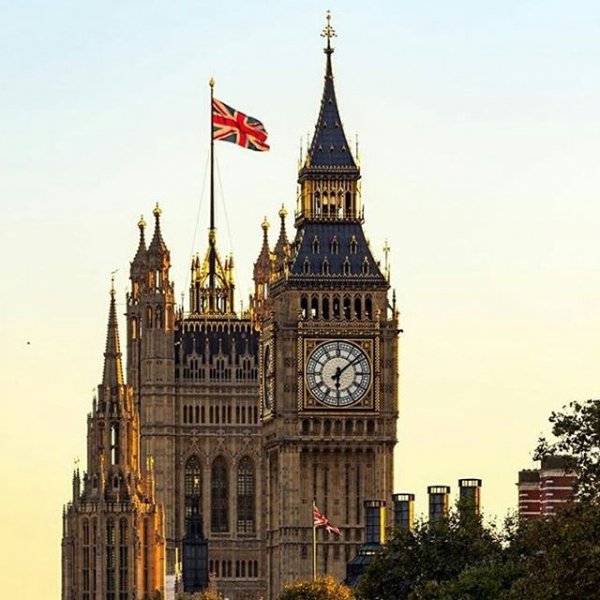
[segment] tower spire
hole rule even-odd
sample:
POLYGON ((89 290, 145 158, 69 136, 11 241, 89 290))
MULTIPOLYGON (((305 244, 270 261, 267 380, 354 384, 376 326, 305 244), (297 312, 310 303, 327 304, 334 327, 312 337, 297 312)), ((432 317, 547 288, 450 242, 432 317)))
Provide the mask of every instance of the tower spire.
POLYGON ((298 226, 303 219, 334 220, 362 220, 362 214, 359 195, 358 182, 361 176, 344 132, 336 98, 332 61, 333 48, 331 42, 336 33, 331 24, 331 12, 327 12, 327 23, 321 35, 326 39, 326 65, 323 91, 315 130, 303 164, 299 171, 298 181, 301 187, 296 222, 298 226))
POLYGON ((111 387, 122 386, 124 382, 123 375, 121 357, 116 310, 114 279, 114 274, 111 279, 110 302, 105 352, 104 355, 104 365, 102 385, 106 387, 111 387))

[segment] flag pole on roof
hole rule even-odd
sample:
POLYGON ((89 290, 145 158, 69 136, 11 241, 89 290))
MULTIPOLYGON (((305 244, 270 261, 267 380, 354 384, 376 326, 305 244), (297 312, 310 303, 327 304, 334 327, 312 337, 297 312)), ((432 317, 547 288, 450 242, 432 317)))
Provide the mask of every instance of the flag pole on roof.
MULTIPOLYGON (((210 129, 211 133, 210 152, 210 217, 209 240, 209 275, 210 303, 214 303, 215 274, 216 270, 215 226, 214 211, 214 143, 213 124, 213 112, 212 108, 214 100, 214 91, 215 81, 212 76, 209 82, 210 89, 211 109, 211 116, 210 129)), ((210 306, 209 309, 214 310, 215 306, 210 306)))

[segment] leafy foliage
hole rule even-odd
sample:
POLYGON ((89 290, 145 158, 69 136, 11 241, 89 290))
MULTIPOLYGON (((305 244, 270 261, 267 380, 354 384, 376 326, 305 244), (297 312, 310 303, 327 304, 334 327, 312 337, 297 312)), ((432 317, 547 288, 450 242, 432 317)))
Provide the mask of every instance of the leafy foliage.
POLYGON ((375 560, 361 579, 357 591, 358 597, 367 600, 399 600, 411 598, 440 598, 440 588, 447 582, 455 579, 467 568, 481 565, 494 560, 502 554, 501 538, 494 528, 484 526, 477 515, 457 511, 447 518, 431 523, 419 523, 413 531, 400 531, 387 545, 385 549, 375 560))
POLYGON ((338 582, 331 576, 317 578, 315 581, 302 581, 286 586, 278 600, 355 600, 354 595, 350 588, 338 582))
POLYGON ((514 582, 507 597, 513 600, 524 598, 556 599, 567 600, 598 598, 600 587, 600 505, 596 502, 583 501, 565 506, 555 517, 537 520, 523 524, 509 550, 513 555, 515 561, 520 559, 524 572, 514 582))
POLYGON ((222 600, 222 596, 210 590, 206 590, 196 593, 181 593, 177 595, 177 600, 222 600))
POLYGON ((534 458, 538 460, 548 455, 564 454, 573 457, 573 467, 578 476, 577 495, 580 499, 600 498, 600 400, 589 400, 583 403, 577 402, 572 402, 567 406, 563 407, 562 412, 552 412, 549 420, 552 424, 552 432, 556 439, 553 443, 543 437, 539 439, 534 458))

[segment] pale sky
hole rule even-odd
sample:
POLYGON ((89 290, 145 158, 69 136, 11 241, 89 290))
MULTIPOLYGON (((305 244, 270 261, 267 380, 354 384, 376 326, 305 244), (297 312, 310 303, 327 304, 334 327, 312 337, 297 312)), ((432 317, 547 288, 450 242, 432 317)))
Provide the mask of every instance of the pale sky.
POLYGON ((391 247, 392 281, 402 313, 400 410, 395 489, 417 493, 417 512, 425 511, 427 484, 450 484, 455 493, 458 477, 482 477, 485 514, 502 517, 515 507, 517 470, 532 466, 531 453, 551 411, 570 401, 600 396, 600 169, 600 3, 546 0, 381 2, 251 2, 131 1, 79 2, 0 2, 0 206, 0 282, 0 384, 4 410, 0 425, 0 504, 2 597, 26 600, 60 597, 61 508, 70 498, 74 458, 85 459, 86 416, 102 372, 110 272, 117 268, 116 284, 123 313, 129 263, 137 247, 139 214, 149 220, 156 200, 163 208, 163 234, 171 252, 177 297, 187 290, 191 251, 204 251, 208 216, 205 177, 209 141, 208 78, 217 78, 216 97, 265 122, 272 151, 261 155, 224 143, 217 147, 222 189, 216 211, 220 250, 235 253, 239 299, 247 300, 265 214, 275 226, 281 202, 294 211, 299 142, 316 124, 324 71, 321 33, 326 8, 333 11, 336 88, 346 134, 359 136, 367 235, 378 258, 386 237, 391 247), (193 229, 200 209, 198 235, 193 229))

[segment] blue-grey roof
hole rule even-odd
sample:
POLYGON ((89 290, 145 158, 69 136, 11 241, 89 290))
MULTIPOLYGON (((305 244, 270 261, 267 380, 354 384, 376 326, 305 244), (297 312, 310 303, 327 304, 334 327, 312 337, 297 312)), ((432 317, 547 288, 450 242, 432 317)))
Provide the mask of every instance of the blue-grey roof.
POLYGON ((331 57, 333 50, 329 48, 325 50, 327 56, 325 80, 319 115, 309 150, 306 164, 302 171, 320 170, 318 168, 350 170, 357 176, 359 172, 347 142, 337 104, 334 85, 331 57))
POLYGON ((297 231, 296 238, 294 242, 293 259, 290 271, 290 277, 300 276, 305 282, 307 278, 314 278, 322 281, 326 279, 334 280, 339 283, 341 278, 355 283, 367 282, 371 285, 379 283, 387 288, 388 284, 368 245, 360 222, 336 221, 305 221, 297 231))

